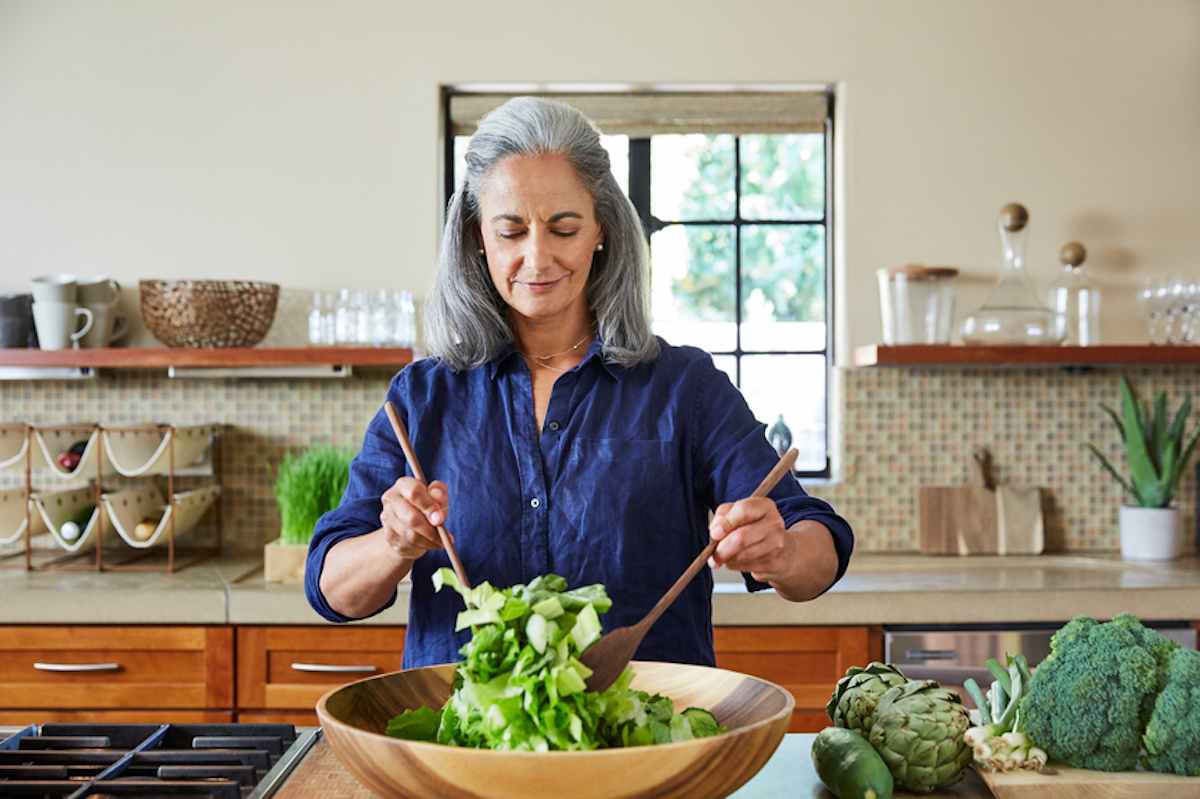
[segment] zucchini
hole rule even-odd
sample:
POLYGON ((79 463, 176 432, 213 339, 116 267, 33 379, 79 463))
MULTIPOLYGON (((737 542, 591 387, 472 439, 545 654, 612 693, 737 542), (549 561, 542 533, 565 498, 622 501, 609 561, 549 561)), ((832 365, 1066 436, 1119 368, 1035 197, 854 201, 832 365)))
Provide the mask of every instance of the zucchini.
POLYGON ((893 799, 893 779, 890 770, 869 742, 858 731, 828 726, 817 735, 812 747, 811 756, 818 775, 827 788, 840 799, 893 799))

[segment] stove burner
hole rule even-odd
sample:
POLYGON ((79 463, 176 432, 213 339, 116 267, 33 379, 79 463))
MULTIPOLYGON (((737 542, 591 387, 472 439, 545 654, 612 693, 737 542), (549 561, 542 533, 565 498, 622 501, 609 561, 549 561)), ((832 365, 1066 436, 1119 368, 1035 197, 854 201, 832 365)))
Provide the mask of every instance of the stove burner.
POLYGON ((32 726, 0 741, 0 797, 62 797, 74 799, 133 796, 176 797, 207 797, 211 799, 263 799, 271 795, 320 734, 317 729, 298 732, 292 724, 183 724, 147 725, 127 724, 48 724, 32 726))

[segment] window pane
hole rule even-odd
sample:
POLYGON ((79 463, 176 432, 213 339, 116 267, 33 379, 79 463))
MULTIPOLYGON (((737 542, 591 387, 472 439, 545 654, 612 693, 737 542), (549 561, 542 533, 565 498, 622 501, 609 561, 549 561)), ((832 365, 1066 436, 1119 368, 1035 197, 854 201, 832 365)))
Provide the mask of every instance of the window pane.
POLYGON ((779 450, 786 451, 788 446, 797 448, 800 453, 795 467, 799 470, 822 470, 826 466, 825 425, 826 362, 823 355, 760 355, 743 357, 741 361, 742 377, 741 389, 757 419, 767 425, 767 436, 779 450))
MULTIPOLYGON (((602 146, 608 151, 612 170, 615 178, 622 191, 628 196, 629 190, 629 138, 625 135, 602 135, 601 140, 602 146)), ((466 171, 465 156, 470 138, 469 136, 454 136, 454 154, 453 175, 455 187, 457 187, 466 171)))
POLYGON ((825 228, 820 225, 744 225, 741 236, 742 274, 742 349, 747 350, 824 350, 826 342, 825 319, 825 228))
POLYGON ((465 157, 470 137, 468 136, 454 136, 454 162, 452 175, 455 189, 456 190, 461 183, 466 170, 465 157))
POLYGON ((741 137, 740 149, 741 163, 741 216, 748 219, 819 219, 823 217, 825 201, 824 138, 823 134, 797 134, 793 135, 746 135, 741 137))
POLYGON ((734 187, 735 163, 734 136, 725 134, 715 135, 694 134, 690 135, 660 135, 651 138, 651 209, 654 216, 665 221, 720 220, 733 219, 735 195, 734 187))
POLYGON ((734 226, 692 226, 672 225, 651 236, 651 294, 654 331, 672 344, 688 344, 710 351, 732 351, 736 345, 735 303, 736 299, 734 240, 734 226))
POLYGON ((629 191, 629 137, 625 135, 601 135, 601 144, 608 152, 610 159, 611 170, 623 193, 628 197, 629 191))

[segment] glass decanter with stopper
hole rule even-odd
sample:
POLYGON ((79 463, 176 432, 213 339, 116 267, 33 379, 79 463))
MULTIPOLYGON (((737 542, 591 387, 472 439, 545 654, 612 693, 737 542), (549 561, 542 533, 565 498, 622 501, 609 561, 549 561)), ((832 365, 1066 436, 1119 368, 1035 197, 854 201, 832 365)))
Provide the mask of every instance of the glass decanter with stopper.
POLYGON ((1056 329, 1054 312, 1041 303, 1025 268, 1025 254, 1029 214, 1024 206, 1014 203, 1002 208, 999 217, 999 231, 1003 247, 1004 261, 1002 273, 984 305, 964 320, 961 333, 964 343, 970 345, 1052 345, 1061 343, 1064 336, 1056 329))
POLYGON ((1064 337, 1064 343, 1079 346, 1093 346, 1100 343, 1100 292, 1085 274, 1082 266, 1086 258, 1086 249, 1082 243, 1070 242, 1060 248, 1059 259, 1064 268, 1049 289, 1049 303, 1055 314, 1057 331, 1064 337))

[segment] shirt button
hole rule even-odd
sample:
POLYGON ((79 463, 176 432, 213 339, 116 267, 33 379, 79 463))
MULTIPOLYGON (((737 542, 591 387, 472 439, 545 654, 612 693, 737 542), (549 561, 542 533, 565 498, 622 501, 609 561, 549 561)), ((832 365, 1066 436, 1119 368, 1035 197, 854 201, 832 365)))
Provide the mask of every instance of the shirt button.
POLYGON ((548 428, 552 431, 558 431, 560 428, 560 424, 556 421, 550 421, 548 424, 548 428))
POLYGON ((535 509, 539 508, 541 504, 540 498, 535 497, 530 500, 530 506, 535 509))

